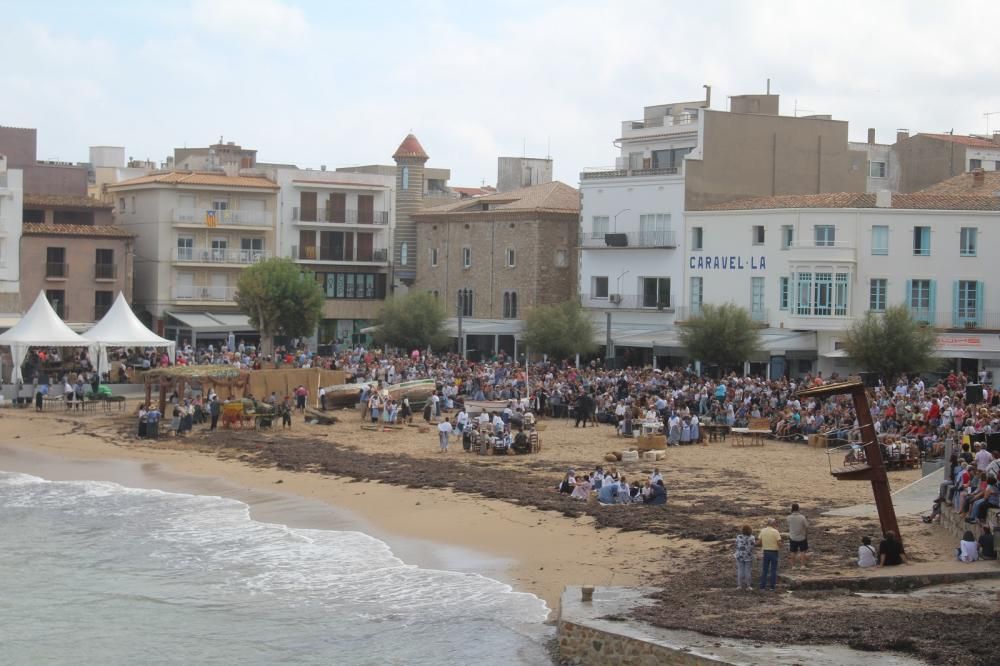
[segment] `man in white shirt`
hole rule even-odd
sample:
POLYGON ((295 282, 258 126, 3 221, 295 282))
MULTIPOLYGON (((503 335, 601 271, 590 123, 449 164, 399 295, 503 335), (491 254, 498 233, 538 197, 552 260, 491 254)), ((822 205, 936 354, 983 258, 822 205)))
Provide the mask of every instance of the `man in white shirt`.
POLYGON ((448 450, 449 438, 453 430, 451 422, 445 419, 438 425, 440 449, 440 453, 446 453, 448 450))
POLYGON ((468 414, 463 407, 458 413, 456 418, 456 422, 458 429, 463 431, 468 422, 468 414))
POLYGON ((985 445, 975 442, 974 447, 978 449, 975 454, 974 459, 977 469, 984 471, 988 468, 993 461, 993 455, 986 449, 985 445))

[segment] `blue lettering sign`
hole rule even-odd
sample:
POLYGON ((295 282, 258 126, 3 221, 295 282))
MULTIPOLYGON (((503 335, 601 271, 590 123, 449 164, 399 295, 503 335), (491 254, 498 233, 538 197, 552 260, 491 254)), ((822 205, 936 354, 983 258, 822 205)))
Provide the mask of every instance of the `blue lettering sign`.
POLYGON ((722 256, 714 256, 692 255, 689 260, 689 269, 714 270, 744 270, 748 268, 752 271, 766 270, 766 256, 738 256, 734 255, 722 256))

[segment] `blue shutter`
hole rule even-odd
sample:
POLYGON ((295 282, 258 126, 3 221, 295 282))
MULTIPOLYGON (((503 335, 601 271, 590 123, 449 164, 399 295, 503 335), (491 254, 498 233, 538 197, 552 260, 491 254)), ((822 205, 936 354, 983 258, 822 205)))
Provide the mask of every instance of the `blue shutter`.
POLYGON ((959 307, 960 289, 959 290, 960 284, 957 280, 953 282, 952 320, 952 325, 956 327, 960 327, 964 325, 960 319, 959 307))
POLYGON ((983 310, 984 312, 984 282, 978 281, 976 285, 976 321, 977 327, 982 327, 984 324, 983 310))
POLYGON ((906 280, 905 287, 904 301, 906 308, 912 312, 912 280, 906 280))
POLYGON ((936 280, 929 280, 929 310, 927 318, 927 323, 934 326, 936 311, 936 280))

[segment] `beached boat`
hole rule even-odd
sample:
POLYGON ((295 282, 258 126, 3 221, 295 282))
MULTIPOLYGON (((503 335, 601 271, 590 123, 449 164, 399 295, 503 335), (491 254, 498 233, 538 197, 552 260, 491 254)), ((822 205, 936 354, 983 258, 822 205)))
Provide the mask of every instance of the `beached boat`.
POLYGON ((405 397, 408 398, 412 409, 415 411, 423 407, 424 403, 429 399, 434 392, 436 387, 436 381, 429 379, 404 382, 392 385, 387 388, 390 397, 395 400, 400 401, 405 397))
POLYGON ((372 384, 366 382, 361 383, 341 384, 324 387, 326 394, 327 408, 333 408, 352 407, 357 404, 360 393, 372 384))

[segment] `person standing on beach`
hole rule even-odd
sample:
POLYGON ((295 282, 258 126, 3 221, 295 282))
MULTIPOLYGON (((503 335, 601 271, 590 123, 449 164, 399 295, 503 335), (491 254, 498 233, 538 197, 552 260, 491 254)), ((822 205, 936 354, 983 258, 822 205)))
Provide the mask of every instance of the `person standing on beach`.
POLYGON ((440 449, 440 453, 448 453, 449 438, 453 430, 451 422, 447 419, 445 419, 438 425, 440 449))
POLYGON ((796 565, 800 567, 804 567, 808 556, 808 547, 807 532, 808 522, 804 515, 800 514, 798 503, 791 504, 791 512, 788 517, 788 530, 791 556, 796 565))
POLYGON ((749 525, 744 525, 741 529, 741 533, 737 535, 735 543, 735 556, 737 567, 737 589, 747 591, 751 590, 752 584, 751 578, 754 550, 756 542, 749 525))
POLYGON ((775 590, 781 541, 781 535, 775 527, 777 521, 772 518, 760 532, 759 537, 763 553, 762 568, 759 589, 764 590, 766 586, 771 592, 775 590))
POLYGON ((217 395, 212 395, 210 398, 209 410, 211 419, 210 424, 210 431, 214 431, 216 430, 221 410, 221 404, 217 395))

